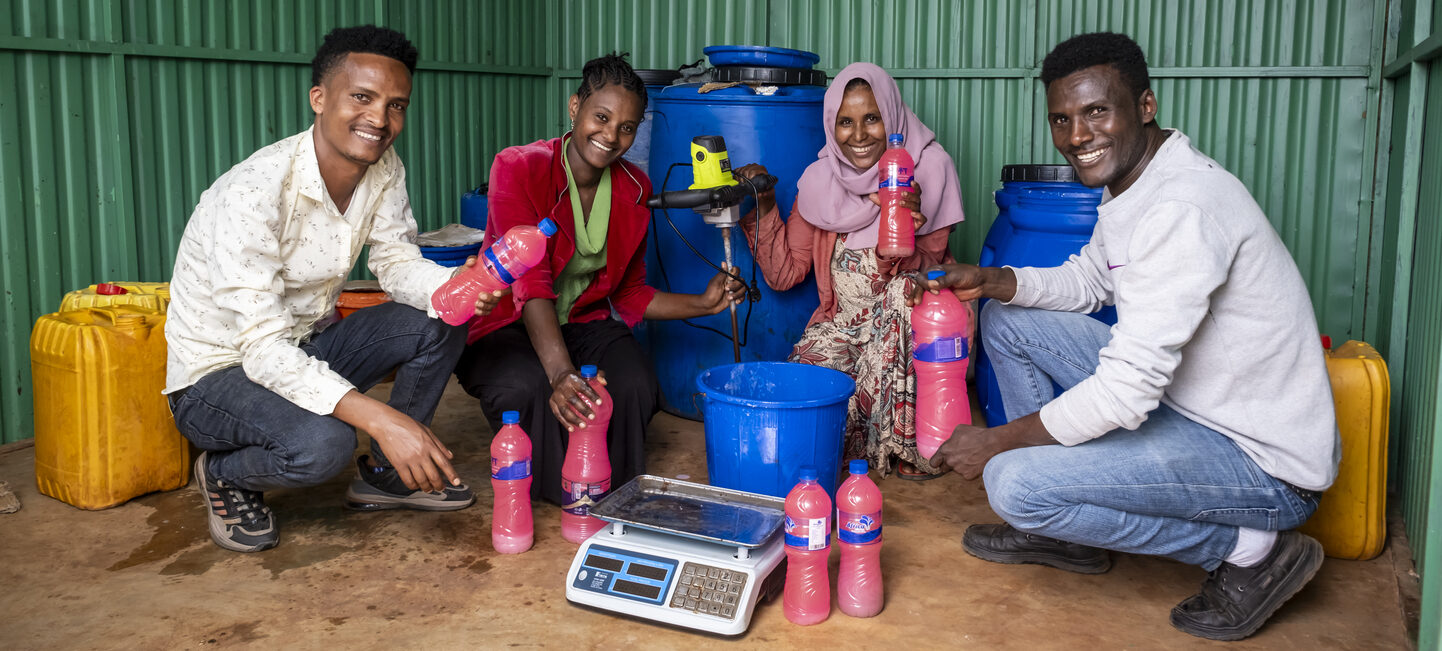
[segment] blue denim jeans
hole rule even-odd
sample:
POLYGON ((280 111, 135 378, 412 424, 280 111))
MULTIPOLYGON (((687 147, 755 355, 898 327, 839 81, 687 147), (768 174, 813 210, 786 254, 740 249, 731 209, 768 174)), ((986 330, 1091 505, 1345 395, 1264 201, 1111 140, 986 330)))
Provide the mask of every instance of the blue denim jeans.
MULTIPOLYGON (((1053 445, 1017 449, 998 455, 987 463, 983 476, 992 508, 1015 529, 1120 552, 1165 556, 1212 571, 1235 547, 1239 527, 1263 530, 1284 530, 1299 527, 1316 508, 1318 494, 1298 490, 1266 473, 1229 438, 1161 404, 1135 431, 1119 429, 1072 447, 1053 445)), ((1085 315, 1009 306, 990 300, 981 314, 981 336, 995 369, 1009 420, 1036 412, 1054 397, 1053 381, 1065 390, 1094 374, 1100 351, 1110 341, 1109 327, 1085 315)))
MULTIPOLYGON (((319 485, 349 466, 357 443, 355 428, 331 415, 316 415, 250 380, 240 366, 214 371, 184 390, 168 396, 179 432, 209 455, 207 471, 213 478, 253 491, 319 485)), ((388 404, 421 423, 428 425, 464 345, 465 327, 450 326, 411 307, 391 302, 362 309, 311 338, 300 347, 365 392, 395 370, 396 378, 388 404)), ((383 464, 386 458, 373 439, 370 452, 383 464)))

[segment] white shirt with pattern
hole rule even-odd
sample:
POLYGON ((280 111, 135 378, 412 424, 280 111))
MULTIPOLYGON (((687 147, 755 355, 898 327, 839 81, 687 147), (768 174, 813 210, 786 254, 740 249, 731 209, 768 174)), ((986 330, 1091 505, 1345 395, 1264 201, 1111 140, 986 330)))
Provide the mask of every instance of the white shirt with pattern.
POLYGON ((435 314, 429 296, 457 271, 423 259, 415 242, 417 231, 406 190, 404 166, 392 148, 363 175, 344 214, 333 203, 320 174, 311 128, 303 132, 263 148, 227 172, 203 193, 182 237, 170 286, 171 298, 166 329, 168 351, 166 394, 187 388, 209 373, 240 364, 251 380, 313 413, 327 415, 353 386, 322 361, 305 354, 298 346, 336 320, 335 305, 345 280, 367 243, 371 248, 368 266, 392 300, 435 314))

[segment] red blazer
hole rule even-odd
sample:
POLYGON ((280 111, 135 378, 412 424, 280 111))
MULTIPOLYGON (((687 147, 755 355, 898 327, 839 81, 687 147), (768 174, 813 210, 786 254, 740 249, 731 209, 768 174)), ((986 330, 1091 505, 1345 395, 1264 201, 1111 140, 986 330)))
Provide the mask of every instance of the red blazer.
MULTIPOLYGON (((522 306, 530 299, 556 299, 553 283, 575 253, 575 220, 562 161, 561 138, 507 148, 496 155, 490 174, 487 223, 483 247, 488 247, 512 226, 537 223, 547 216, 558 224, 558 232, 548 240, 546 258, 512 285, 512 301, 503 300, 488 316, 470 320, 468 344, 520 318, 522 306)), ((630 327, 638 324, 657 290, 645 284, 645 245, 650 213, 644 205, 652 190, 647 176, 630 162, 619 158, 611 167, 612 197, 606 248, 606 265, 598 270, 569 313, 569 322, 582 323, 610 318, 613 311, 630 327)))

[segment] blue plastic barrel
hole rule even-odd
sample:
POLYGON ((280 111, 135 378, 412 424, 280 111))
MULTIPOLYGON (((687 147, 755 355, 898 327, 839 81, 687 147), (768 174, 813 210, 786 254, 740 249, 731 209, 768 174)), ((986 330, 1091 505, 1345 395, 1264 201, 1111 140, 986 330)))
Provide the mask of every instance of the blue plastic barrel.
MULTIPOLYGON (((1098 218, 1097 210, 1103 190, 1088 188, 1076 181, 1074 170, 1068 165, 1008 165, 1003 168, 1003 188, 994 194, 1000 212, 988 232, 979 261, 981 266, 1048 267, 1059 265, 1077 252, 1089 241, 1098 218)), ((978 395, 988 426, 996 426, 1008 422, 994 370, 978 340, 975 373, 978 395)), ((1091 315, 1106 324, 1116 323, 1115 307, 1108 306, 1091 315)))
MULTIPOLYGON (((774 95, 758 95, 746 87, 734 87, 701 94, 698 83, 666 87, 654 101, 650 178, 655 192, 685 189, 694 181, 690 166, 671 167, 672 163, 689 163, 692 137, 717 134, 724 138, 733 168, 758 161, 779 179, 775 198, 784 219, 788 216, 796 196, 796 183, 807 166, 816 160, 825 140, 820 117, 825 88, 816 86, 780 86, 774 95)), ((700 415, 693 401, 695 377, 707 368, 735 362, 730 339, 677 321, 647 321, 637 334, 655 362, 665 411, 695 420, 700 415)), ((690 209, 655 211, 647 257, 648 284, 661 290, 688 293, 701 293, 717 271, 692 253, 676 232, 717 266, 724 260, 721 230, 704 223, 700 215, 690 209)), ((743 330, 742 361, 777 361, 786 359, 818 303, 814 277, 783 293, 769 289, 758 266, 755 273, 761 301, 738 306, 738 324, 743 330)), ((752 279, 752 257, 740 227, 730 229, 734 263, 748 282, 752 279)), ((730 335, 728 312, 690 321, 730 335)), ((741 207, 743 214, 755 205, 749 198, 741 207)))
POLYGON ((820 482, 834 499, 838 481, 848 402, 856 383, 845 373, 819 366, 782 362, 752 362, 714 367, 701 373, 694 383, 704 397, 706 452, 710 485, 784 498, 797 481, 798 468, 808 465, 817 467, 820 482))
POLYGON ((651 144, 651 136, 656 100, 661 91, 681 76, 677 70, 655 69, 640 69, 635 71, 645 85, 648 101, 643 120, 638 127, 631 147, 622 157, 636 165, 644 172, 650 175, 649 163, 651 144))
POLYGON ((461 224, 476 229, 485 230, 488 213, 488 183, 484 183, 463 194, 461 201, 461 224))

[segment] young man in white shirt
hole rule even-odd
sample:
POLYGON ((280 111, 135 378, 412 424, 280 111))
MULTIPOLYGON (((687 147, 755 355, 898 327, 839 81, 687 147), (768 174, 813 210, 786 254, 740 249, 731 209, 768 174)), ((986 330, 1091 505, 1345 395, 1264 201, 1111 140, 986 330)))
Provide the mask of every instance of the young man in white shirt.
POLYGON ((1157 107, 1142 51, 1130 38, 1117 34, 1085 34, 1058 45, 1042 64, 1052 141, 1085 186, 1106 188, 1095 233, 1083 250, 1059 267, 1018 269, 946 264, 947 275, 927 289, 952 288, 962 299, 989 298, 980 323, 982 341, 994 364, 1009 423, 995 428, 960 426, 931 461, 937 467, 984 479, 991 505, 1007 524, 970 526, 962 545, 973 556, 1000 563, 1037 563, 1081 573, 1103 573, 1111 566, 1107 550, 1166 556, 1209 571, 1200 593, 1174 607, 1170 622, 1181 631, 1210 639, 1235 640, 1249 636, 1310 580, 1323 561, 1321 544, 1297 531, 1335 477, 1339 448, 1330 388, 1310 297, 1291 256, 1244 185, 1175 130, 1162 130, 1155 122, 1157 107), (1112 329, 1085 314, 1115 304, 1118 322, 1112 329), (1053 381, 1065 391, 1054 397, 1053 381))
MULTIPOLYGON (((406 192, 404 167, 391 146, 404 125, 418 51, 402 34, 383 27, 338 28, 326 36, 313 61, 309 100, 316 117, 311 129, 263 148, 224 174, 203 194, 185 230, 173 274, 166 336, 169 349, 166 392, 180 432, 204 451, 195 462, 196 482, 206 503, 212 540, 223 548, 247 553, 275 547, 279 531, 263 491, 321 484, 351 463, 359 427, 371 436, 371 453, 357 460, 360 474, 347 491, 346 506, 362 510, 401 508, 455 511, 475 501, 450 464, 451 453, 427 427, 464 344, 465 328, 445 325, 430 308, 430 295, 456 272, 424 259, 414 243, 417 229, 406 192), (345 279, 367 243, 371 247, 368 265, 392 300, 338 321, 335 303, 345 279), (388 404, 363 394, 394 370, 397 376, 388 404)), ((488 313, 500 295, 488 295, 477 302, 477 314, 488 313)))

